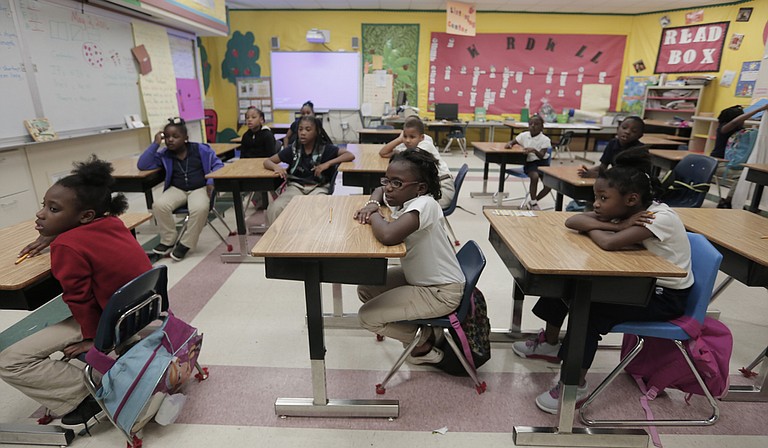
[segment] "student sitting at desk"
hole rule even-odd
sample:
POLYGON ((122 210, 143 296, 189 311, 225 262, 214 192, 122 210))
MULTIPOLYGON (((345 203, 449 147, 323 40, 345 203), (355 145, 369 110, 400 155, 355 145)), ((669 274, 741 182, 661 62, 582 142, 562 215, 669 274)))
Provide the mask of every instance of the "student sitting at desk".
POLYGON ((354 160, 355 156, 344 148, 340 148, 330 142, 322 128, 322 121, 313 115, 306 115, 299 118, 298 133, 298 138, 294 144, 282 150, 264 161, 264 167, 276 172, 286 181, 284 190, 267 209, 267 221, 272 224, 282 212, 295 195, 331 194, 337 168, 340 163, 354 160), (287 164, 289 168, 282 167, 281 163, 287 164))
POLYGON ((431 137, 425 135, 425 128, 424 124, 418 116, 410 116, 404 121, 403 130, 400 136, 386 144, 379 152, 380 156, 387 158, 392 157, 395 153, 403 151, 407 149, 420 149, 430 153, 436 159, 442 196, 438 201, 440 205, 443 209, 447 208, 451 203, 455 195, 455 187, 453 179, 447 164, 441 157, 439 152, 433 143, 431 137))
POLYGON ((37 213, 36 228, 42 237, 54 238, 51 244, 51 273, 61 284, 63 301, 69 306, 72 316, 61 322, 48 326, 12 345, 0 353, 0 376, 7 383, 62 417, 62 426, 80 427, 94 423, 101 409, 86 389, 81 368, 66 361, 88 351, 92 346, 102 311, 115 291, 152 267, 143 249, 118 217, 129 206, 123 194, 111 195, 110 186, 113 182, 111 165, 93 156, 89 161, 76 164, 72 174, 61 179, 48 189, 43 200, 43 206, 37 213), (57 352, 63 352, 65 360, 50 359, 57 352))
POLYGON ((301 117, 295 119, 291 125, 288 131, 283 139, 283 147, 286 148, 294 144, 297 138, 299 121, 302 117, 307 116, 315 116, 314 107, 312 101, 306 101, 302 106, 300 110, 301 117))
MULTIPOLYGON (((614 167, 608 170, 601 170, 594 186, 595 198, 594 211, 573 216, 566 221, 566 226, 589 236, 597 245, 606 250, 620 250, 638 244, 688 272, 686 278, 657 278, 655 293, 645 307, 600 303, 593 303, 590 309, 580 382, 577 391, 577 402, 589 395, 585 376, 593 361, 601 335, 608 333, 614 325, 628 321, 666 321, 680 316, 684 313, 688 296, 694 280, 691 270, 691 252, 685 228, 677 214, 665 204, 652 201, 660 191, 660 183, 651 173, 650 155, 640 148, 620 153, 614 161, 614 167)), ((520 356, 555 361, 565 359, 566 343, 558 344, 559 331, 568 312, 568 305, 560 298, 541 297, 532 311, 546 322, 546 328, 535 340, 513 343, 513 351, 520 356)), ((559 384, 536 397, 536 405, 543 411, 554 414, 558 413, 559 384)))
MULTIPOLYGON (((463 292, 465 279, 446 233, 441 223, 443 217, 442 210, 437 201, 441 194, 436 161, 428 152, 410 149, 393 156, 380 187, 375 189, 366 205, 355 213, 354 218, 363 224, 370 224, 375 237, 385 245, 394 245, 405 242, 407 252, 399 267, 389 268, 385 285, 358 285, 358 295, 363 304, 358 314, 362 326, 377 334, 394 338, 408 345, 414 338, 418 325, 403 323, 399 321, 445 316, 455 310, 459 305, 463 292), (393 209, 392 221, 388 221, 379 213, 382 202, 393 209)), ((406 361, 415 364, 437 364, 443 359, 443 352, 437 348, 442 331, 422 333, 421 340, 406 361)))
POLYGON ((583 165, 577 170, 581 177, 596 178, 600 170, 605 170, 611 165, 618 154, 628 149, 644 145, 640 140, 644 132, 645 122, 638 116, 629 116, 622 121, 619 126, 617 132, 616 137, 609 141, 600 159, 600 164, 588 168, 583 165))
POLYGON ((529 130, 521 133, 515 137, 515 140, 508 142, 505 148, 511 148, 515 146, 522 147, 523 151, 527 154, 526 161, 523 167, 524 173, 530 177, 529 194, 530 199, 527 205, 529 209, 540 210, 538 200, 542 199, 551 191, 550 187, 544 186, 541 192, 537 194, 537 190, 539 177, 538 167, 543 166, 549 166, 550 162, 550 157, 551 141, 547 136, 542 133, 544 126, 544 121, 542 117, 538 115, 533 115, 529 120, 529 130))
POLYGON ((200 234, 208 218, 211 194, 213 190, 213 179, 205 179, 206 175, 224 166, 212 148, 205 143, 189 143, 187 128, 183 119, 176 117, 169 120, 163 131, 156 134, 154 141, 139 158, 137 166, 140 170, 165 169, 165 181, 163 194, 153 203, 153 214, 159 226, 161 239, 160 244, 154 248, 153 252, 163 256, 170 254, 173 260, 180 261, 192 250, 196 247, 200 234), (173 211, 186 204, 189 211, 189 220, 187 230, 180 241, 176 242, 177 234, 173 211), (159 147, 164 140, 166 148, 159 147))
POLYGON ((241 144, 239 147, 241 158, 254 158, 269 157, 276 153, 276 141, 272 132, 268 127, 264 127, 265 119, 264 113, 258 108, 252 106, 247 109, 245 116, 247 129, 241 140, 241 144))

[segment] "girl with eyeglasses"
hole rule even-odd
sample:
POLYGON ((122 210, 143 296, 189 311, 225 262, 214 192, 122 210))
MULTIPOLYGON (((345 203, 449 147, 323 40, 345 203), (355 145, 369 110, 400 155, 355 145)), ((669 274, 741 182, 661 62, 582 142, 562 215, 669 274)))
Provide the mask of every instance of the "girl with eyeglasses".
MULTIPOLYGON (((358 296, 363 303, 358 314, 362 326, 378 335, 391 337, 407 344, 413 342, 418 326, 401 321, 444 316, 458 308, 463 292, 465 279, 441 222, 443 215, 438 201, 441 195, 440 182, 435 158, 429 153, 416 149, 409 149, 393 155, 380 187, 375 190, 364 207, 354 213, 354 218, 362 224, 371 225, 375 237, 386 246, 405 243, 407 252, 400 266, 388 269, 386 285, 358 285, 358 296), (387 221, 381 213, 381 205, 391 207, 393 220, 387 221)), ((444 357, 440 348, 442 331, 423 332, 420 341, 406 361, 413 364, 438 364, 444 357)))

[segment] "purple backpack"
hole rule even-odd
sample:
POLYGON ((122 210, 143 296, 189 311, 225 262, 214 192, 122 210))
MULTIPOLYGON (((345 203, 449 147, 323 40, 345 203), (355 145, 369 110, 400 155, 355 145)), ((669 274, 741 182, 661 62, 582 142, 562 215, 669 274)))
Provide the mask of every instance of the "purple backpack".
MULTIPOLYGON (((729 383, 729 363, 732 351, 733 340, 730 330, 720 321, 705 317, 703 324, 690 317, 684 316, 670 321, 683 329, 692 338, 683 343, 696 368, 713 397, 720 398, 727 394, 729 383)), ((642 380, 646 389, 645 396, 651 400, 666 388, 675 388, 687 393, 689 398, 691 394, 705 395, 679 350, 671 340, 646 337, 643 349, 624 369, 637 380, 642 380)), ((634 347, 636 340, 634 335, 625 335, 621 351, 622 358, 634 347)))

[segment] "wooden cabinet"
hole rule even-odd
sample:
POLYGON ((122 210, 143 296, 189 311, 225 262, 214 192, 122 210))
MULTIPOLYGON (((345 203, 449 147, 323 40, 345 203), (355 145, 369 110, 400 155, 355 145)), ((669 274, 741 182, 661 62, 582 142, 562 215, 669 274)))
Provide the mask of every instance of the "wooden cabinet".
MULTIPOLYGON (((693 122, 689 150, 696 152, 701 152, 705 154, 710 154, 715 144, 718 121, 716 117, 710 116, 704 116, 694 115, 693 122)), ((745 127, 758 127, 761 121, 750 120, 745 121, 745 127)))
POLYGON ((690 122, 694 115, 698 115, 701 96, 704 86, 646 86, 643 107, 644 105, 643 118, 646 120, 651 120, 667 122, 683 120, 690 122))

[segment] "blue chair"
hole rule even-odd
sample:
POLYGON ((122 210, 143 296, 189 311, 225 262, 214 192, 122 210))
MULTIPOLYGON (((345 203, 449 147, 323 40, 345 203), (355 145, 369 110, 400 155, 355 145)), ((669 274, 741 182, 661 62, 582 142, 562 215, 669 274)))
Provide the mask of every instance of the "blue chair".
POLYGON ((710 187, 711 180, 717 168, 717 160, 708 156, 696 154, 689 154, 682 159, 673 169, 674 181, 670 186, 661 199, 661 201, 672 207, 699 208, 702 204, 710 187))
MULTIPOLYGON (((523 208, 530 195, 528 184, 524 181, 531 179, 524 171, 522 167, 515 168, 510 168, 506 169, 506 175, 505 180, 511 176, 521 179, 526 194, 522 197, 505 199, 501 202, 508 201, 514 201, 521 200, 519 208, 523 208)), ((551 146, 548 150, 549 157, 545 160, 547 161, 546 166, 550 166, 553 158, 553 149, 551 146)), ((549 193, 553 201, 555 200, 552 192, 549 193)))
MULTIPOLYGON (((477 376, 477 372, 469 364, 465 358, 462 350, 453 339, 449 331, 452 327, 449 315, 438 318, 408 321, 408 323, 420 325, 413 340, 405 349, 382 382, 376 385, 376 394, 384 394, 386 390, 386 385, 399 369, 415 347, 424 331, 432 331, 432 327, 442 328, 447 342, 473 381, 478 394, 482 394, 486 389, 486 382, 480 382, 477 376)), ((458 308, 454 312, 460 322, 464 322, 471 308, 472 293, 486 264, 486 260, 478 244, 474 240, 469 240, 456 255, 466 280, 463 295, 458 308)))
MULTIPOLYGON (((695 367, 685 348, 685 343, 691 338, 682 328, 669 322, 626 322, 615 326, 611 329, 611 333, 621 333, 637 335, 638 341, 634 348, 590 395, 582 405, 580 411, 580 419, 586 426, 694 426, 713 425, 719 417, 719 407, 695 367), (673 340, 687 362, 702 389, 713 411, 709 418, 702 420, 603 420, 589 419, 586 415, 587 408, 594 400, 641 350, 643 346, 643 336, 673 340)), ((688 233, 691 249, 692 269, 695 281, 689 295, 685 315, 703 323, 721 261, 723 257, 706 238, 698 234, 688 233)))
MULTIPOLYGON (((226 239, 211 222, 211 219, 217 219, 226 227, 229 236, 234 236, 237 232, 232 231, 228 224, 224 220, 221 214, 215 207, 216 196, 217 196, 216 190, 213 190, 210 197, 209 206, 209 217, 206 221, 206 225, 212 228, 221 241, 226 244, 227 251, 230 252, 233 250, 233 245, 226 240, 226 239), (213 218, 210 217, 212 213, 213 218)), ((184 219, 181 228, 178 233, 174 246, 180 241, 183 235, 187 230, 189 218, 189 210, 186 204, 172 211, 176 215, 184 215, 184 219)))
POLYGON ((468 154, 466 150, 466 130, 468 126, 468 122, 461 126, 452 127, 448 133, 446 137, 448 142, 442 152, 445 153, 451 153, 451 146, 455 140, 458 144, 465 158, 468 154))
POLYGON ((443 213, 448 230, 452 238, 450 240, 456 247, 460 246, 460 243, 455 234, 447 218, 458 208, 459 208, 473 215, 476 214, 467 210, 457 204, 461 187, 468 171, 468 164, 463 164, 458 173, 454 179, 455 193, 453 199, 447 208, 443 209, 443 213))

